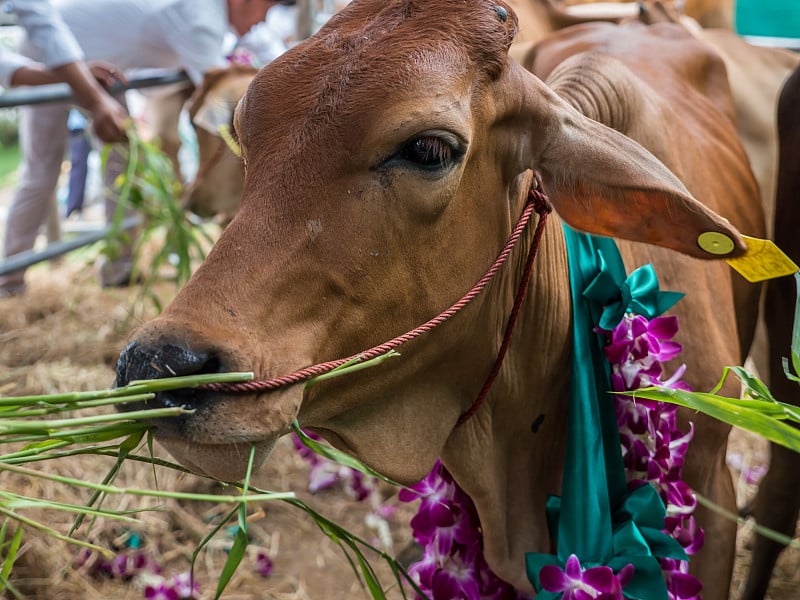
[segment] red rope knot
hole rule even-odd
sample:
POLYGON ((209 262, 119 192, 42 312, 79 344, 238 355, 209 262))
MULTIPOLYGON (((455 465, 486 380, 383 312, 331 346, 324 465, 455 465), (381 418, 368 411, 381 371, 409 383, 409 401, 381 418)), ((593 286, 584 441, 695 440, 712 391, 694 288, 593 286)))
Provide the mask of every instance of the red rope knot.
POLYGON ((533 182, 533 186, 529 192, 529 198, 533 205, 535 212, 541 216, 551 213, 553 209, 552 205, 544 192, 543 184, 539 173, 536 173, 533 182))

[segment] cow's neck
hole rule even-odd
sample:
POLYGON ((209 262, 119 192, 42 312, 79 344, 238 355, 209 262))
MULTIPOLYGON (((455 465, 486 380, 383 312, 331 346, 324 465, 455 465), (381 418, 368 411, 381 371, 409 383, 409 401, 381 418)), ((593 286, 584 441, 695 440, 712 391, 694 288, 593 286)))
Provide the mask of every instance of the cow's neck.
POLYGON ((506 359, 487 399, 479 411, 461 426, 455 424, 478 392, 502 337, 497 331, 508 318, 534 229, 531 223, 520 245, 476 305, 418 343, 414 352, 411 348, 395 369, 382 370, 379 378, 368 372, 318 387, 325 392, 326 402, 314 401, 316 387, 311 388, 301 410, 300 423, 325 436, 330 443, 355 455, 375 469, 398 481, 410 483, 423 477, 439 455, 462 488, 473 498, 483 527, 486 557, 493 571, 520 589, 531 589, 525 574, 524 552, 548 551, 545 505, 548 495, 560 493, 565 431, 565 413, 571 345, 571 305, 564 239, 560 219, 551 213, 534 264, 530 287, 506 359), (456 335, 460 340, 448 348, 446 365, 441 365, 443 345, 436 343, 439 335, 456 335), (387 421, 403 432, 401 445, 396 436, 385 435, 387 421), (335 391, 340 385, 346 393, 340 396, 335 391), (488 354, 486 346, 496 345, 488 354))
MULTIPOLYGON (((564 446, 567 392, 571 346, 571 305, 565 247, 560 220, 553 214, 552 221, 548 223, 534 267, 532 283, 508 356, 484 408, 451 434, 442 456, 443 461, 461 487, 471 496, 478 510, 484 534, 485 553, 491 567, 501 577, 521 589, 531 589, 525 574, 524 552, 549 552, 544 503, 549 495, 560 493, 564 446)), ((504 306, 488 307, 484 310, 502 310, 504 306)), ((506 284, 513 286, 510 277, 506 284)))

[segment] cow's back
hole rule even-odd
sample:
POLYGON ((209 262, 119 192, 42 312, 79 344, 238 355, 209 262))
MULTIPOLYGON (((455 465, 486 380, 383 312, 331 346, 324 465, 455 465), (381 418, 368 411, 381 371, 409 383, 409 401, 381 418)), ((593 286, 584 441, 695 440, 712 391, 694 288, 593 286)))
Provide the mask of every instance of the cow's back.
POLYGON ((721 29, 708 29, 696 32, 697 37, 718 52, 725 64, 734 102, 737 127, 759 185, 767 216, 767 224, 771 225, 774 209, 775 189, 777 176, 778 146, 776 120, 776 111, 779 93, 787 77, 800 62, 800 55, 780 48, 762 47, 751 45, 733 32, 721 29))

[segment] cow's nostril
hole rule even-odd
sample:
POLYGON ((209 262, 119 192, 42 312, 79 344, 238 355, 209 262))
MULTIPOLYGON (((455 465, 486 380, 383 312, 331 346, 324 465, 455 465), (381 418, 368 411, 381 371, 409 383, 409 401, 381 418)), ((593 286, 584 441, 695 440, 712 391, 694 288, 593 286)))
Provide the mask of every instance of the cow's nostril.
POLYGON ((134 341, 123 350, 118 361, 116 372, 116 383, 118 387, 126 385, 132 381, 139 380, 156 379, 177 376, 220 372, 222 368, 221 361, 217 355, 203 350, 195 350, 177 344, 167 343, 151 346, 146 346, 134 341))
MULTIPOLYGON (((133 381, 167 378, 168 377, 222 372, 224 368, 223 362, 217 354, 211 351, 191 349, 180 344, 163 342, 158 344, 150 345, 133 341, 121 352, 116 369, 116 387, 122 387, 133 381)), ((157 393, 155 400, 147 403, 150 408, 160 405, 166 407, 182 406, 197 409, 206 401, 206 393, 195 390, 173 390, 157 393)), ((143 406, 135 402, 118 405, 119 410, 126 411, 139 409, 143 406)))

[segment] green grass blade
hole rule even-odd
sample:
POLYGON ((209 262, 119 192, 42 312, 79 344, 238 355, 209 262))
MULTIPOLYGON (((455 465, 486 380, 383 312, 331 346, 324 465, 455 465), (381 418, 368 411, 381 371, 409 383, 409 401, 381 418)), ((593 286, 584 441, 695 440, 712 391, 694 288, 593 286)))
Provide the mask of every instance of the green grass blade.
MULTIPOLYGON (((727 519, 736 523, 741 526, 747 525, 748 520, 736 514, 725 509, 693 490, 692 490, 699 504, 727 519)), ((753 530, 760 535, 766 538, 791 548, 800 549, 800 540, 792 538, 754 522, 753 530)))
POLYGON ((39 433, 49 435, 59 435, 61 430, 71 427, 118 422, 133 421, 143 419, 151 419, 163 417, 178 416, 182 414, 188 414, 192 412, 179 408, 166 408, 135 411, 124 413, 113 413, 94 415, 71 419, 57 419, 37 421, 33 420, 6 419, 0 420, 0 433, 6 434, 11 433, 39 433))
POLYGON ((356 554, 364 580, 372 596, 373 600, 385 600, 386 596, 369 561, 367 561, 364 555, 359 550, 356 554))
POLYGON ((240 527, 237 531, 234 541, 219 577, 215 599, 219 599, 242 560, 245 554, 249 541, 247 532, 240 527))
POLYGON ((17 526, 15 533, 9 545, 3 564, 2 571, 0 571, 0 576, 4 580, 8 580, 10 575, 20 547, 24 530, 23 530, 22 526, 17 526))
POLYGON ((312 518, 324 534, 337 544, 341 548, 359 581, 361 575, 357 566, 347 551, 348 546, 356 555, 360 552, 359 547, 363 547, 379 556, 395 571, 401 573, 420 599, 429 600, 427 596, 395 558, 382 551, 366 541, 353 534, 313 509, 298 498, 292 498, 284 501, 302 510, 312 518))
POLYGON ((27 600, 25 596, 18 590, 12 585, 8 579, 0 576, 0 593, 7 591, 11 593, 13 597, 19 600, 27 600))
POLYGON ((365 465, 357 459, 337 449, 313 439, 304 433, 296 419, 291 426, 293 430, 303 444, 317 454, 344 466, 354 469, 364 474, 375 477, 396 487, 403 487, 402 485, 387 478, 378 472, 365 465))
MULTIPOLYGON (((108 518, 114 520, 123 521, 129 523, 137 523, 136 519, 128 515, 136 515, 146 509, 133 509, 125 511, 108 511, 91 509, 84 506, 17 495, 6 492, 0 492, 0 498, 4 498, 0 504, 4 508, 9 510, 30 508, 49 509, 54 509, 62 511, 108 518)), ((71 531, 68 535, 72 535, 71 531)))
MULTIPOLYGON (((219 598, 241 562, 245 554, 249 542, 249 538, 247 520, 247 504, 243 501, 237 509, 238 527, 234 541, 220 575, 215 598, 219 598)), ((253 467, 256 447, 252 444, 248 462, 246 473, 242 489, 244 493, 249 490, 249 484, 253 467)))
POLYGON ((800 273, 795 273, 796 293, 796 303, 794 317, 791 350, 791 358, 795 374, 800 376, 800 273))
POLYGON ((53 529, 43 524, 8 510, 0 505, 0 513, 23 524, 40 531, 49 537, 101 553, 109 558, 113 557, 113 553, 106 549, 97 545, 81 540, 64 535, 53 529))
POLYGON ((387 359, 401 356, 400 353, 390 349, 388 352, 363 362, 360 357, 356 357, 344 364, 334 369, 329 372, 315 377, 306 382, 306 387, 310 387, 320 382, 333 378, 359 371, 368 368, 379 365, 387 359))
POLYGON ((126 494, 146 497, 175 499, 182 500, 193 500, 207 502, 238 504, 242 502, 254 502, 295 499, 294 492, 267 492, 237 496, 223 496, 211 494, 200 494, 133 488, 122 488, 108 485, 104 485, 24 468, 16 465, 0 464, 0 472, 5 470, 32 477, 37 477, 56 482, 83 488, 102 491, 109 494, 122 495, 126 494))
POLYGON ((194 576, 195 566, 200 553, 210 542, 225 525, 237 515, 238 511, 238 507, 236 507, 227 514, 217 525, 213 527, 211 531, 201 540, 192 553, 190 569, 193 577, 194 576))
POLYGON ((698 411, 726 423, 757 434, 771 441, 784 446, 796 452, 800 452, 800 431, 767 413, 743 406, 740 400, 705 393, 659 388, 646 388, 625 393, 635 398, 642 398, 675 404, 698 411))
POLYGON ((737 376, 744 385, 746 394, 750 398, 763 400, 774 403, 778 402, 764 383, 758 378, 744 368, 739 366, 730 368, 737 376))
MULTIPOLYGON (((127 457, 139 444, 145 432, 143 431, 131 433, 123 442, 119 444, 117 452, 117 459, 103 479, 103 485, 110 485, 115 481, 122 467, 123 462, 127 457)), ((100 506, 105 495, 101 490, 94 490, 87 502, 87 507, 91 507, 96 505, 100 506)), ((68 535, 72 535, 80 527, 84 519, 84 515, 80 514, 74 521, 68 535)))

